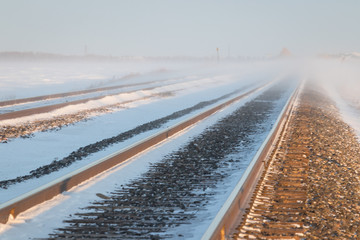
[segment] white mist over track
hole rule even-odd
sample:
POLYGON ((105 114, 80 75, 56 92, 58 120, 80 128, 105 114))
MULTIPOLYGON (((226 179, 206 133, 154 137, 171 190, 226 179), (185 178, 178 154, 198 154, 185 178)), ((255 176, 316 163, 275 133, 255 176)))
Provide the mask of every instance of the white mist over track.
POLYGON ((323 90, 333 99, 343 118, 356 132, 360 139, 360 63, 360 59, 348 59, 340 58, 338 59, 325 59, 313 61, 308 66, 308 77, 309 81, 314 81, 322 86, 323 90))
MULTIPOLYGON (((102 70, 91 69, 94 65, 81 64, 83 73, 74 73, 75 66, 52 71, 55 65, 39 66, 35 72, 33 65, 26 71, 1 72, 1 79, 10 79, 0 84, 5 87, 0 89, 10 96, 25 97, 78 90, 85 86, 102 86, 151 81, 158 79, 188 79, 189 81, 145 91, 108 97, 90 103, 69 106, 41 116, 47 118, 54 114, 64 114, 98 106, 104 106, 120 101, 138 98, 166 91, 174 91, 174 95, 152 98, 127 104, 125 108, 106 114, 94 116, 90 120, 77 123, 56 131, 35 133, 33 137, 26 139, 13 139, 9 143, 0 144, 0 170, 1 180, 12 178, 25 174, 38 167, 66 156, 78 148, 115 135, 143 124, 204 101, 214 99, 242 87, 246 93, 247 86, 258 86, 262 83, 285 78, 306 79, 320 81, 330 92, 336 90, 332 95, 337 103, 355 104, 360 95, 355 94, 360 88, 351 88, 350 85, 359 86, 360 72, 357 61, 342 62, 337 60, 315 60, 308 62, 301 60, 289 59, 275 61, 253 62, 232 62, 219 64, 199 62, 172 62, 168 63, 154 62, 135 62, 119 64, 104 64, 102 70), (124 76, 135 72, 140 74, 115 82, 113 76, 124 76), (41 86, 41 81, 36 82, 36 76, 46 75, 47 84, 41 86), (30 77, 24 77, 32 71, 30 77), (16 85, 22 85, 17 90, 16 85), (32 84, 33 79, 36 84, 32 84)), ((115 187, 128 182, 146 172, 150 164, 157 161, 179 147, 229 113, 254 97, 244 100, 197 125, 189 131, 176 136, 175 141, 167 142, 118 166, 43 204, 23 213, 5 225, 0 225, 0 239, 24 239, 36 237, 46 237, 54 228, 61 227, 65 218, 97 199, 95 193, 111 192, 115 187), (42 229, 41 234, 37 229, 42 229)), ((11 186, 7 189, 0 189, 0 203, 4 202, 27 191, 31 187, 37 187, 64 174, 112 153, 154 133, 150 131, 110 147, 68 167, 52 174, 11 186)), ((190 235, 189 239, 198 239, 201 235, 194 226, 198 226, 204 230, 227 196, 226 191, 231 191, 233 183, 237 182, 237 178, 223 186, 215 205, 202 218, 204 222, 197 222, 189 228, 190 235)), ((266 133, 256 135, 255 144, 260 144, 266 133)), ((255 150, 248 153, 248 161, 255 154, 255 150)), ((27 120, 33 120, 37 117, 31 116, 27 120)), ((28 69, 23 64, 22 69, 28 69)), ((166 125, 172 125, 173 121, 166 125)), ((23 123, 24 119, 18 121, 23 123)))

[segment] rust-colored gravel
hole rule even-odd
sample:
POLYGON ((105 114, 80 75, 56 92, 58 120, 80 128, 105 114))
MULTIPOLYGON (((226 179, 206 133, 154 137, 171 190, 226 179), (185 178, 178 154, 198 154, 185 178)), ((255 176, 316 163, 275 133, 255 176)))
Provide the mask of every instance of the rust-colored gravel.
POLYGON ((313 85, 309 83, 302 92, 284 135, 272 157, 270 164, 257 187, 257 191, 252 200, 251 205, 233 237, 238 239, 360 239, 360 145, 352 128, 343 121, 335 103, 324 94, 320 87, 313 85))

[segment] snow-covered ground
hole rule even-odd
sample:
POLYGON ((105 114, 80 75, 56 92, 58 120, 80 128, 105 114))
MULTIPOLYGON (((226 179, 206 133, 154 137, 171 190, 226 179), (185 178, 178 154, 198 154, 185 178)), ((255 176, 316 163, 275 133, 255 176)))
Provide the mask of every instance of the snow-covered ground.
MULTIPOLYGON (((272 69, 266 73, 249 73, 242 76, 235 68, 229 75, 227 71, 222 72, 217 69, 218 73, 209 78, 206 72, 204 78, 198 77, 198 80, 179 84, 182 90, 170 97, 149 99, 128 104, 124 108, 110 114, 95 116, 89 120, 65 127, 57 131, 38 132, 31 138, 21 138, 12 140, 7 143, 0 144, 1 159, 0 164, 0 180, 10 179, 27 174, 31 171, 54 160, 63 158, 73 151, 81 147, 132 129, 137 126, 192 106, 202 101, 214 99, 242 87, 244 92, 249 90, 249 85, 253 88, 263 83, 282 77, 280 69, 272 69)), ((94 160, 98 159, 127 146, 146 136, 152 135, 155 131, 150 131, 132 139, 92 155, 84 161, 77 162, 70 167, 49 176, 13 186, 6 190, 0 189, 0 202, 2 203, 26 191, 31 186, 37 186, 41 184, 82 166, 94 160)), ((1 121, 0 125, 21 123, 27 121, 42 118, 49 118, 59 114, 63 114, 94 106, 99 106, 99 102, 108 103, 106 96, 105 100, 93 101, 86 104, 73 105, 62 108, 49 113, 9 120, 1 121)), ((165 86, 165 90, 174 90, 173 86, 165 86)), ((185 116, 175 121, 178 122, 190 116, 185 116)), ((175 122, 171 121, 163 129, 175 122)), ((230 66, 225 66, 226 71, 230 66)), ((157 92, 159 88, 152 91, 157 92)), ((216 72, 210 68, 211 72, 216 72)))
MULTIPOLYGON (((58 62, 54 61, 46 62, 0 62, 0 101, 52 94, 73 91, 111 86, 162 80, 168 80, 187 77, 212 77, 219 74, 230 74, 234 73, 247 74, 262 69, 268 71, 275 71, 274 66, 280 63, 255 62, 231 63, 223 63, 219 64, 209 61, 160 61, 140 60, 138 61, 91 62, 58 62)), ((266 76, 266 73, 257 72, 258 75, 266 76)))
POLYGON ((321 60, 313 61, 307 65, 307 76, 310 81, 317 81, 334 101, 342 116, 344 121, 348 123, 353 128, 360 139, 360 59, 351 59, 344 61, 340 59, 330 59, 328 60, 321 60))
MULTIPOLYGON (((129 104, 123 109, 110 114, 95 116, 89 120, 66 127, 58 131, 36 133, 33 138, 23 139, 15 139, 6 144, 0 144, 0 172, 1 180, 12 178, 25 174, 38 167, 63 157, 82 146, 113 136, 142 124, 194 105, 199 102, 214 99, 241 87, 244 92, 251 88, 258 86, 262 83, 289 77, 301 78, 292 66, 285 62, 235 62, 226 64, 206 63, 161 63, 157 62, 146 65, 143 61, 138 65, 134 63, 122 66, 112 65, 101 70, 84 67, 88 71, 85 75, 81 75, 72 68, 67 69, 62 66, 61 70, 53 71, 54 65, 42 67, 43 74, 38 68, 30 67, 31 72, 24 71, 23 77, 30 73, 31 76, 22 82, 14 69, 1 71, 1 84, 8 90, 7 94, 25 97, 68 91, 79 90, 85 86, 96 85, 105 85, 117 76, 141 72, 146 74, 125 79, 126 83, 140 81, 152 81, 156 79, 182 79, 186 78, 198 80, 187 82, 188 86, 179 88, 174 95, 163 98, 153 98, 129 104), (37 77, 45 75, 47 79, 53 79, 46 85, 40 85, 45 82, 36 78, 34 72, 39 72, 37 77), (144 79, 148 72, 151 77, 144 79), (14 79, 5 81, 2 79, 14 79), (21 88, 15 88, 20 84, 21 88)), ((220 112, 173 138, 173 141, 166 141, 155 148, 120 165, 43 204, 26 211, 5 225, 0 225, 0 239, 23 239, 35 237, 46 237, 53 229, 61 226, 64 218, 97 199, 95 193, 104 193, 112 191, 115 187, 114 182, 118 185, 125 184, 145 172, 151 162, 154 162, 183 145, 190 139, 215 122, 265 90, 264 88, 251 97, 243 100, 220 112)), ((62 175, 127 146, 141 139, 154 133, 154 131, 149 131, 123 142, 112 146, 103 151, 93 154, 85 159, 53 174, 11 186, 7 189, 0 189, 0 204, 35 187, 39 186, 62 175)), ((240 172, 220 192, 216 203, 196 225, 205 230, 229 193, 231 189, 241 176, 240 172)), ((265 132, 253 137, 256 141, 253 150, 247 154, 249 162, 267 133, 265 132)), ((191 228, 192 233, 190 238, 197 239, 196 233, 200 229, 191 228)), ((169 122, 164 128, 189 116, 169 122)), ((20 67, 28 69, 26 65, 20 67)), ((268 121, 275 121, 275 117, 268 121)))
POLYGON ((161 62, 145 62, 141 61, 131 62, 62 62, 52 61, 46 62, 42 61, 24 62, 11 61, 9 62, 1 62, 0 67, 0 101, 51 94, 88 89, 116 85, 123 82, 131 82, 134 77, 140 82, 167 76, 167 72, 173 70, 176 64, 169 64, 161 62))

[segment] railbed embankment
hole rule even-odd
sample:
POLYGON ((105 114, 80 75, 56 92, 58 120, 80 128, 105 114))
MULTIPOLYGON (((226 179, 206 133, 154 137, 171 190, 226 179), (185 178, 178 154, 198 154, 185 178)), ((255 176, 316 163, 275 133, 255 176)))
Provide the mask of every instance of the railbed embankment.
POLYGON ((263 176, 252 199, 251 205, 238 228, 234 238, 241 239, 256 238, 263 239, 359 239, 360 232, 360 144, 352 128, 343 121, 335 103, 319 87, 308 83, 301 94, 299 102, 294 111, 286 132, 278 147, 274 152, 266 172, 263 176))

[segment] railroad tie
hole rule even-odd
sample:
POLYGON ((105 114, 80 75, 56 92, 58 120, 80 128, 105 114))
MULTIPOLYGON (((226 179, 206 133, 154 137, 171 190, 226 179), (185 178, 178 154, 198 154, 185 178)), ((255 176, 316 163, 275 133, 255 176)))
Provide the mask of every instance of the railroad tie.
POLYGON ((255 190, 255 192, 251 200, 250 207, 246 212, 240 225, 234 235, 234 239, 301 239, 304 235, 306 228, 303 221, 305 212, 305 205, 307 194, 307 175, 309 162, 308 157, 310 152, 307 147, 311 139, 306 137, 302 138, 298 136, 306 136, 307 132, 306 123, 307 122, 295 117, 296 110, 290 120, 289 125, 279 140, 277 148, 273 152, 264 172, 255 190))

